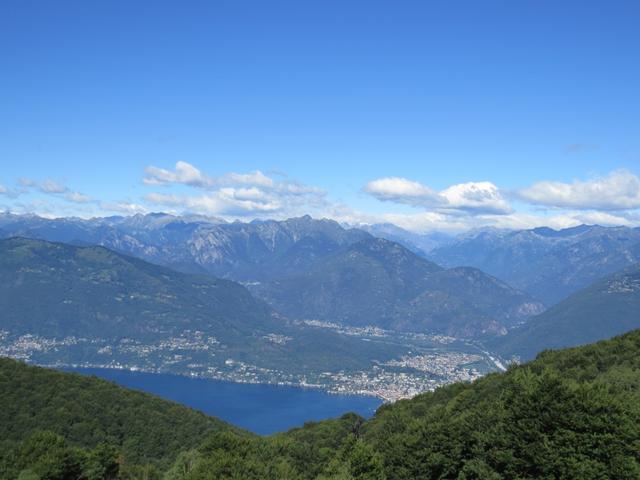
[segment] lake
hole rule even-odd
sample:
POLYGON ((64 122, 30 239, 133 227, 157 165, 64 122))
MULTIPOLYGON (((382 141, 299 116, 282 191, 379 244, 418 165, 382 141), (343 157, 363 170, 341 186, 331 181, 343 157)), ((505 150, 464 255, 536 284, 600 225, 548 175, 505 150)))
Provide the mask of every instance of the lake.
POLYGON ((370 417, 381 404, 381 400, 373 397, 350 395, 333 395, 317 389, 283 386, 255 384, 246 384, 165 374, 156 374, 113 369, 84 368, 65 370, 88 375, 94 375, 131 389, 144 391, 198 410, 259 434, 269 434, 290 429, 310 420, 320 420, 339 416, 347 412, 355 412, 365 417, 370 417))

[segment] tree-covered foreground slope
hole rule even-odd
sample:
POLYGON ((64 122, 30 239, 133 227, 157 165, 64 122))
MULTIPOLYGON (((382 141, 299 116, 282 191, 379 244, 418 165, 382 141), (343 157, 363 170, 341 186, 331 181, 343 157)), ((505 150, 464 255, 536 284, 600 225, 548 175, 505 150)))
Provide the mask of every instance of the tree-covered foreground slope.
POLYGON ((529 364, 511 367, 505 374, 492 374, 472 384, 455 384, 417 397, 380 408, 372 420, 365 422, 354 416, 314 424, 268 439, 242 439, 233 435, 218 435, 190 454, 195 460, 182 478, 194 480, 223 478, 364 479, 634 479, 640 478, 640 330, 611 340, 570 350, 545 352, 529 364), (268 472, 285 472, 274 477, 268 472))
POLYGON ((590 343, 629 331, 640 327, 640 264, 636 264, 601 280, 569 297, 545 312, 531 319, 521 327, 514 329, 506 336, 493 340, 491 348, 498 351, 505 357, 517 356, 525 360, 532 359, 540 350, 552 348, 556 349, 590 343))
POLYGON ((101 379, 30 366, 10 359, 0 358, 0 479, 15 478, 22 470, 31 468, 41 478, 77 478, 70 476, 85 470, 101 458, 105 465, 116 463, 111 467, 126 472, 132 465, 162 467, 172 462, 178 452, 188 446, 196 447, 208 434, 225 431, 238 432, 242 437, 245 433, 222 421, 193 410, 144 393, 128 390, 101 379))
MULTIPOLYGON (((211 434, 195 448, 192 441, 182 445, 174 463, 162 474, 166 480, 235 479, 467 479, 640 479, 640 330, 607 341, 563 351, 544 351, 534 362, 512 367, 504 374, 492 374, 471 384, 457 384, 380 408, 373 419, 366 421, 352 414, 324 422, 310 423, 286 433, 264 438, 227 430, 211 434)), ((15 462, 24 469, 31 468, 28 461, 42 461, 35 453, 59 448, 54 440, 38 438, 39 449, 31 447, 32 438, 13 452, 15 462)), ((8 432, 22 415, 18 405, 12 415, 2 419, 8 432)), ((117 451, 127 457, 128 442, 121 440, 116 446, 117 451)), ((150 473, 139 472, 137 477, 128 472, 125 478, 154 478, 150 473)), ((25 476, 21 478, 72 478, 61 476, 25 476)), ((45 376, 53 372, 25 369, 45 376)), ((88 452, 86 458, 100 456, 94 452, 88 452)), ((89 478, 117 478, 104 475, 89 478)))

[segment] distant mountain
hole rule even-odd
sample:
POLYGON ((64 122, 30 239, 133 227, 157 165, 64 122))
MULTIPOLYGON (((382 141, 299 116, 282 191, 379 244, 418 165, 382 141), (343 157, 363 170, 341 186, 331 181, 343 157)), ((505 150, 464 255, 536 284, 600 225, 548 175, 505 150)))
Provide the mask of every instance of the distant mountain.
POLYGON ((454 240, 454 236, 440 232, 433 232, 421 234, 409 231, 390 223, 381 223, 383 224, 361 225, 357 225, 358 228, 367 232, 376 237, 383 238, 393 241, 402 245, 417 254, 423 256, 435 249, 450 243, 454 240))
POLYGON ((179 270, 194 273, 209 273, 219 277, 248 282, 267 279, 305 269, 318 258, 336 251, 342 247, 370 237, 368 233, 355 229, 345 229, 332 220, 315 220, 308 216, 281 221, 264 221, 224 223, 216 219, 197 217, 180 217, 158 213, 125 217, 110 217, 85 220, 74 218, 46 219, 35 216, 6 214, 0 215, 0 231, 5 236, 18 236, 83 245, 99 245, 179 270))
POLYGON ((562 348, 584 344, 608 338, 640 327, 640 266, 638 264, 597 282, 590 286, 574 294, 538 316, 532 318, 524 325, 511 331, 507 336, 495 340, 494 347, 507 357, 516 355, 524 359, 532 359, 540 350, 562 348))
POLYGON ((320 260, 301 273, 250 286, 252 291, 286 315, 297 318, 337 321, 349 325, 374 325, 389 329, 408 331, 435 331, 454 335, 471 336, 487 333, 496 334, 542 310, 542 305, 533 301, 529 297, 498 280, 474 268, 461 268, 446 270, 418 256, 396 243, 384 239, 370 238, 348 246, 320 260))
POLYGON ((23 238, 0 239, 0 341, 6 331, 14 340, 21 335, 36 335, 45 339, 24 341, 48 345, 55 339, 58 343, 41 350, 36 347, 35 361, 47 364, 73 364, 112 365, 116 362, 177 373, 213 374, 229 379, 300 382, 307 375, 330 371, 363 370, 370 368, 373 360, 384 361, 407 354, 411 347, 390 342, 366 342, 355 336, 337 334, 330 329, 309 327, 292 322, 273 311, 266 303, 253 297, 245 287, 237 283, 204 275, 182 273, 100 247, 83 247, 23 238))
POLYGON ((360 326, 374 325, 407 331, 435 331, 467 336, 500 332, 541 310, 541 305, 493 278, 471 268, 445 271, 438 266, 415 255, 397 243, 379 239, 362 230, 345 228, 330 220, 315 220, 308 216, 281 221, 265 221, 222 223, 214 219, 174 217, 163 213, 127 217, 113 217, 88 220, 62 219, 50 220, 37 217, 8 215, 0 216, 0 227, 5 232, 84 245, 97 244, 163 265, 189 272, 201 272, 241 281, 280 312, 293 318, 318 319, 360 326))
POLYGON ((2 309, 0 328, 15 333, 31 333, 59 337, 70 335, 81 336, 128 337, 140 339, 159 338, 176 334, 186 330, 199 330, 228 341, 239 341, 260 332, 271 332, 283 328, 268 305, 253 298, 249 292, 239 284, 206 276, 187 275, 131 257, 121 255, 102 247, 82 247, 30 239, 12 238, 0 241, 0 302, 2 309))
POLYGON ((640 228, 590 226, 582 225, 577 227, 557 231, 549 228, 513 231, 494 229, 485 229, 468 233, 457 238, 453 243, 436 248, 427 255, 429 259, 445 266, 474 266, 533 296, 549 306, 601 278, 640 261, 640 228))

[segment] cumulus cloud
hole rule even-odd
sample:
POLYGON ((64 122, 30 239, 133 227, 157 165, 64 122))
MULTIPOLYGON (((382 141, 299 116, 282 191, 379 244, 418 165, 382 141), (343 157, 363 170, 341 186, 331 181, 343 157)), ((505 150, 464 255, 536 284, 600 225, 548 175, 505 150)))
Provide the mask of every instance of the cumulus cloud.
POLYGON ((153 192, 146 195, 145 200, 154 205, 181 209, 187 211, 209 215, 234 216, 285 216, 318 209, 326 204, 326 191, 288 179, 275 179, 259 171, 244 173, 233 172, 217 177, 206 175, 194 166, 185 162, 178 162, 172 171, 156 167, 148 167, 143 182, 147 185, 162 185, 166 187, 173 185, 184 185, 198 189, 202 192, 194 195, 153 192))
POLYGON ((472 182, 456 184, 438 192, 418 182, 399 177, 389 177, 370 181, 363 190, 379 200, 411 205, 417 207, 421 207, 437 211, 464 212, 477 214, 482 213, 507 214, 511 212, 511 208, 496 186, 490 182, 472 182))
POLYGON ((100 202, 100 208, 104 211, 109 212, 113 212, 126 215, 134 215, 139 213, 144 214, 150 211, 143 205, 131 202, 122 202, 100 202))
POLYGON ((274 180, 259 171, 255 171, 248 174, 229 173, 227 177, 230 182, 234 183, 250 185, 255 185, 270 188, 274 186, 275 184, 274 180))
POLYGON ((259 214, 278 212, 283 206, 278 202, 265 199, 255 200, 249 199, 231 189, 224 189, 226 190, 202 195, 192 196, 157 193, 150 193, 145 197, 147 201, 154 204, 163 206, 176 207, 193 213, 239 216, 251 215, 262 216, 259 214))
POLYGON ((40 182, 29 178, 21 178, 17 181, 22 188, 21 193, 34 189, 40 192, 48 195, 52 195, 73 203, 88 203, 93 201, 90 197, 82 193, 72 190, 62 183, 51 179, 46 179, 40 182))
POLYGON ((143 182, 148 185, 157 185, 180 184, 197 187, 205 188, 215 184, 215 179, 208 177, 195 167, 187 162, 179 161, 175 164, 175 169, 172 171, 152 166, 147 167, 145 171, 147 175, 143 178, 143 182))
POLYGON ((50 179, 46 179, 38 185, 38 188, 44 193, 60 194, 68 192, 68 188, 65 186, 55 181, 50 179))
POLYGON ((570 183, 551 181, 542 181, 535 184, 518 192, 519 197, 525 201, 533 204, 556 208, 566 208, 586 210, 607 210, 611 211, 635 209, 640 207, 640 178, 627 170, 616 170, 605 176, 585 181, 576 180, 570 183))
POLYGON ((92 201, 90 197, 81 193, 73 191, 67 191, 67 192, 63 194, 65 199, 71 202, 80 203, 87 203, 92 201))
POLYGON ((512 208, 502 196, 499 190, 492 182, 471 182, 452 185, 439 194, 447 200, 447 207, 455 209, 479 213, 506 214, 512 212, 512 208))
POLYGON ((438 193, 418 182, 400 177, 388 177, 374 180, 366 184, 364 188, 365 192, 373 196, 379 200, 406 204, 414 206, 423 206, 430 207, 442 205, 444 199, 438 195, 438 193))
POLYGON ((519 191, 502 190, 490 181, 458 183, 438 191, 415 180, 399 177, 378 178, 365 185, 362 190, 390 207, 401 205, 416 207, 412 212, 406 209, 364 212, 330 200, 323 189, 293 180, 283 173, 270 171, 229 172, 223 175, 211 175, 182 160, 171 168, 147 167, 143 177, 146 193, 132 199, 118 200, 94 199, 54 179, 36 180, 22 177, 15 186, 0 185, 0 196, 11 210, 38 212, 47 215, 68 215, 89 216, 119 214, 128 215, 159 210, 176 214, 199 214, 221 218, 225 220, 278 219, 307 214, 320 218, 324 217, 351 224, 391 223, 415 232, 443 231, 454 233, 481 227, 520 229, 547 226, 558 229, 583 224, 640 226, 640 178, 627 170, 616 170, 605 176, 581 181, 565 182, 549 181, 539 182, 519 191), (21 203, 10 199, 30 192, 35 195, 25 195, 30 203, 21 203), (513 202, 514 210, 507 199, 513 202))

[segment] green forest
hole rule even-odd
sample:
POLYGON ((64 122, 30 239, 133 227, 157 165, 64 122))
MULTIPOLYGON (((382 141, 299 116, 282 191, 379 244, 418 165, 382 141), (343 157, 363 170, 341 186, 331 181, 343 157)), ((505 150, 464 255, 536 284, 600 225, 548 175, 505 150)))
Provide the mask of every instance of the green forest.
POLYGON ((3 479, 37 480, 96 479, 184 479, 356 479, 360 480, 441 479, 640 479, 640 330, 613 339, 578 348, 543 352, 531 363, 511 366, 506 373, 489 375, 473 383, 459 383, 382 407, 368 422, 353 413, 328 421, 310 423, 288 432, 266 437, 256 436, 189 409, 141 393, 129 391, 102 380, 29 366, 10 360, 0 361, 0 471, 3 479))

